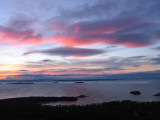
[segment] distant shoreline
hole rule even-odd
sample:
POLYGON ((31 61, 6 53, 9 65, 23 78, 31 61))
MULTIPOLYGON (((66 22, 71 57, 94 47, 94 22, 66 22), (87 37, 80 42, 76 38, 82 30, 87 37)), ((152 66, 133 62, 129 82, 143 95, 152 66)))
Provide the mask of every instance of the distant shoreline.
POLYGON ((32 83, 32 81, 37 82, 62 82, 60 81, 65 82, 72 82, 85 81, 116 81, 120 79, 67 79, 69 80, 61 79, 57 79, 55 80, 0 80, 0 82, 14 82, 12 81, 19 82, 27 82, 31 81, 32 83))

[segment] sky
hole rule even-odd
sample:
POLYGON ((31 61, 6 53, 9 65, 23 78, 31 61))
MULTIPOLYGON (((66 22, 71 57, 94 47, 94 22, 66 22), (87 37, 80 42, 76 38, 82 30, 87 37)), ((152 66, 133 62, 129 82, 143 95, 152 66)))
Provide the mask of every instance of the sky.
POLYGON ((160 70, 160 0, 79 0, 22 0, 0 0, 0 79, 16 79, 17 77, 22 78, 26 75, 31 78, 35 75, 58 75, 70 75, 85 74, 94 75, 134 73, 141 72, 156 72, 160 70))

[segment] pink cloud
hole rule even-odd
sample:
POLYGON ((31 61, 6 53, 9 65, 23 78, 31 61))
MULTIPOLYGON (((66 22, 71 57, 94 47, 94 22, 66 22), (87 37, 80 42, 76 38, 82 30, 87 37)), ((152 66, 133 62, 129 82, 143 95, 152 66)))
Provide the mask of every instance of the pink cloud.
POLYGON ((148 37, 149 36, 147 36, 143 34, 129 34, 131 33, 125 34, 118 34, 114 33, 116 34, 84 34, 86 35, 75 34, 68 36, 53 36, 49 39, 52 39, 53 37, 53 42, 55 42, 55 43, 67 46, 85 46, 95 44, 111 44, 120 45, 131 48, 142 47, 148 46, 148 45, 152 44, 153 41, 150 41, 148 37))
POLYGON ((33 30, 20 31, 16 31, 11 29, 0 29, 0 37, 1 35, 0 40, 0 42, 3 43, 3 42, 7 42, 14 45, 18 45, 33 44, 39 44, 43 43, 42 36, 40 35, 35 35, 33 30))
POLYGON ((55 33, 55 34, 50 36, 44 40, 42 35, 36 35, 34 31, 32 30, 16 30, 8 28, 2 27, 0 25, 0 42, 6 42, 15 45, 21 45, 32 44, 37 45, 42 44, 47 42, 54 43, 66 46, 85 46, 95 44, 109 44, 120 45, 131 48, 142 47, 144 47, 153 44, 152 38, 146 33, 126 32, 127 29, 137 29, 140 27, 144 27, 151 23, 135 19, 129 18, 122 18, 120 19, 108 20, 94 21, 90 21, 75 23, 66 23, 63 21, 56 21, 50 26, 55 33))
MULTIPOLYGON (((107 21, 104 20, 100 21, 93 21, 83 22, 72 24, 69 26, 64 26, 63 28, 63 24, 57 24, 58 26, 57 32, 62 27, 62 28, 63 29, 58 35, 54 35, 49 37, 50 41, 59 44, 66 46, 85 46, 95 44, 110 44, 121 45, 127 47, 135 48, 136 47, 144 47, 152 44, 155 41, 152 41, 151 37, 144 33, 128 32, 124 30, 130 29, 134 29, 133 30, 150 25, 150 23, 143 21, 135 19, 129 18, 122 18, 124 19, 119 19, 107 21)), ((53 29, 56 30, 56 29, 57 28, 53 29)))
POLYGON ((65 36, 61 35, 63 36, 52 36, 48 38, 52 41, 52 42, 66 46, 85 46, 97 43, 95 40, 90 40, 84 37, 77 35, 69 35, 71 36, 67 35, 65 36))

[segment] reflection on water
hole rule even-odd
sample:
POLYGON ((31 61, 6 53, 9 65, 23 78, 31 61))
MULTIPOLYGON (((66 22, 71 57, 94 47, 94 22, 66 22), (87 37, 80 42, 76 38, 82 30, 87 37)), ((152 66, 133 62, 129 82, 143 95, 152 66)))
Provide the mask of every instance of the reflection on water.
POLYGON ((74 104, 78 105, 79 104, 89 104, 94 103, 111 101, 120 100, 124 100, 145 101, 160 101, 160 98, 152 95, 160 91, 160 82, 158 81, 92 81, 88 82, 80 83, 68 82, 48 83, 44 83, 26 84, 10 84, 4 83, 0 84, 0 99, 9 98, 19 97, 36 96, 74 96, 85 95, 90 97, 81 98, 77 101, 71 102, 62 102, 52 103, 55 105, 59 104, 63 104, 67 105, 74 104), (133 91, 135 90, 139 90, 143 94, 139 95, 133 95, 128 92, 133 91))

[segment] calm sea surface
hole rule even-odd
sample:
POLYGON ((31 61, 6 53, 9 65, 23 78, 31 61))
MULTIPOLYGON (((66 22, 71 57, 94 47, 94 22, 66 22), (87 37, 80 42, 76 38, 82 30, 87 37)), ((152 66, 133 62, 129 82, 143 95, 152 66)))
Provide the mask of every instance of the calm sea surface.
POLYGON ((50 104, 56 105, 60 104, 65 105, 69 105, 74 104, 78 105, 85 104, 97 103, 104 102, 120 100, 124 100, 145 101, 160 101, 160 96, 158 97, 152 95, 160 91, 160 80, 129 80, 131 81, 123 80, 120 80, 116 81, 84 81, 84 83, 76 83, 72 81, 68 82, 57 82, 59 83, 53 82, 37 82, 33 84, 13 84, 6 82, 1 82, 0 87, 0 99, 9 98, 21 97, 36 96, 74 96, 85 95, 89 97, 81 98, 77 101, 73 102, 60 102, 52 103, 50 104), (133 91, 135 90, 139 90, 143 94, 139 95, 133 95, 128 92, 133 91))

